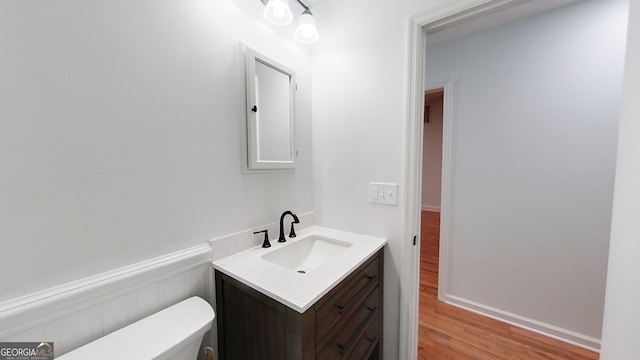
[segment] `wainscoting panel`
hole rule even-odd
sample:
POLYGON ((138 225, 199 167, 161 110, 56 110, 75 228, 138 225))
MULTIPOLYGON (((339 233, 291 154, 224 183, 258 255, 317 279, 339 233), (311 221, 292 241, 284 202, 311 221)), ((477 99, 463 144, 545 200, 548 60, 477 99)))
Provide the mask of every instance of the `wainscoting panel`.
MULTIPOLYGON (((213 304, 213 276, 211 264, 211 248, 205 244, 88 278, 0 304, 0 341, 54 341, 56 357, 61 355, 192 296, 200 296, 213 304)), ((214 330, 203 342, 208 346, 215 345, 214 330)))

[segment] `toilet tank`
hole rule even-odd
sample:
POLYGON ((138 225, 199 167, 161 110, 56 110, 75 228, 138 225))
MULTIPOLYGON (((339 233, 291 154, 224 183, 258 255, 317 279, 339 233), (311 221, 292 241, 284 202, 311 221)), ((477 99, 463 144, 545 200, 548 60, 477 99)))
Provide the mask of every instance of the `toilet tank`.
POLYGON ((211 328, 215 313, 209 304, 204 300, 198 297, 193 297, 151 315, 61 356, 55 359, 68 360, 115 360, 195 360, 204 334, 211 328))

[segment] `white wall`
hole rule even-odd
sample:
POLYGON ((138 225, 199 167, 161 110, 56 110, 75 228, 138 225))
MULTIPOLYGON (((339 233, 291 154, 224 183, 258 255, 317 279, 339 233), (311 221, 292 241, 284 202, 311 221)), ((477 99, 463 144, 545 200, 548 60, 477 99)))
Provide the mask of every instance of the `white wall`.
POLYGON ((443 122, 443 98, 441 97, 427 101, 430 105, 430 110, 429 123, 424 123, 423 138, 423 154, 422 177, 422 206, 423 210, 439 211, 441 203, 442 160, 443 122))
POLYGON ((618 151, 609 260, 601 355, 601 360, 632 360, 638 358, 638 344, 640 340, 640 269, 639 263, 640 251, 640 202, 640 97, 640 1, 630 1, 630 12, 625 75, 618 143, 618 151))
POLYGON ((432 46, 426 45, 426 84, 454 80, 453 109, 451 215, 447 283, 448 295, 596 339, 600 339, 604 298, 619 108, 623 70, 626 31, 627 1, 589 0, 432 46))
POLYGON ((293 25, 282 30, 265 24, 261 17, 262 4, 225 0, 108 1, 102 0, 20 1, 0 0, 0 41, 2 45, 0 95, 0 232, 2 260, 0 264, 0 301, 8 299, 196 245, 218 236, 274 221, 283 210, 290 209, 300 213, 312 210, 310 48, 297 45, 292 38, 293 25), (241 41, 297 72, 299 85, 297 113, 300 156, 295 173, 243 174, 242 129, 244 118, 244 85, 241 41))

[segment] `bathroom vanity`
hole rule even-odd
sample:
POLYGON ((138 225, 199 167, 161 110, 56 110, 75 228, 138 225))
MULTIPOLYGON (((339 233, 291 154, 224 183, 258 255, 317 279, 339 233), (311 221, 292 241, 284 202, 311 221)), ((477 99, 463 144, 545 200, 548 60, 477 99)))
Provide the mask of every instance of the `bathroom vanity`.
POLYGON ((215 262, 216 294, 218 322, 219 355, 221 359, 380 359, 382 355, 383 275, 384 258, 382 248, 387 240, 312 226, 299 234, 299 238, 275 245, 275 249, 254 248, 215 262))

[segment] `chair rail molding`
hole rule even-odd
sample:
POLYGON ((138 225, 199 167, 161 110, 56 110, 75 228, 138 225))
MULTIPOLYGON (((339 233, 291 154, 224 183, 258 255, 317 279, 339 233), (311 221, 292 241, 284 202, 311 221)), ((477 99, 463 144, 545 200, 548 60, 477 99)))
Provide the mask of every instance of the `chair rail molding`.
POLYGON ((0 339, 8 337, 77 312, 122 296, 142 288, 147 285, 159 282, 193 270, 198 267, 211 262, 211 249, 208 244, 193 247, 89 277, 0 303, 0 339))

